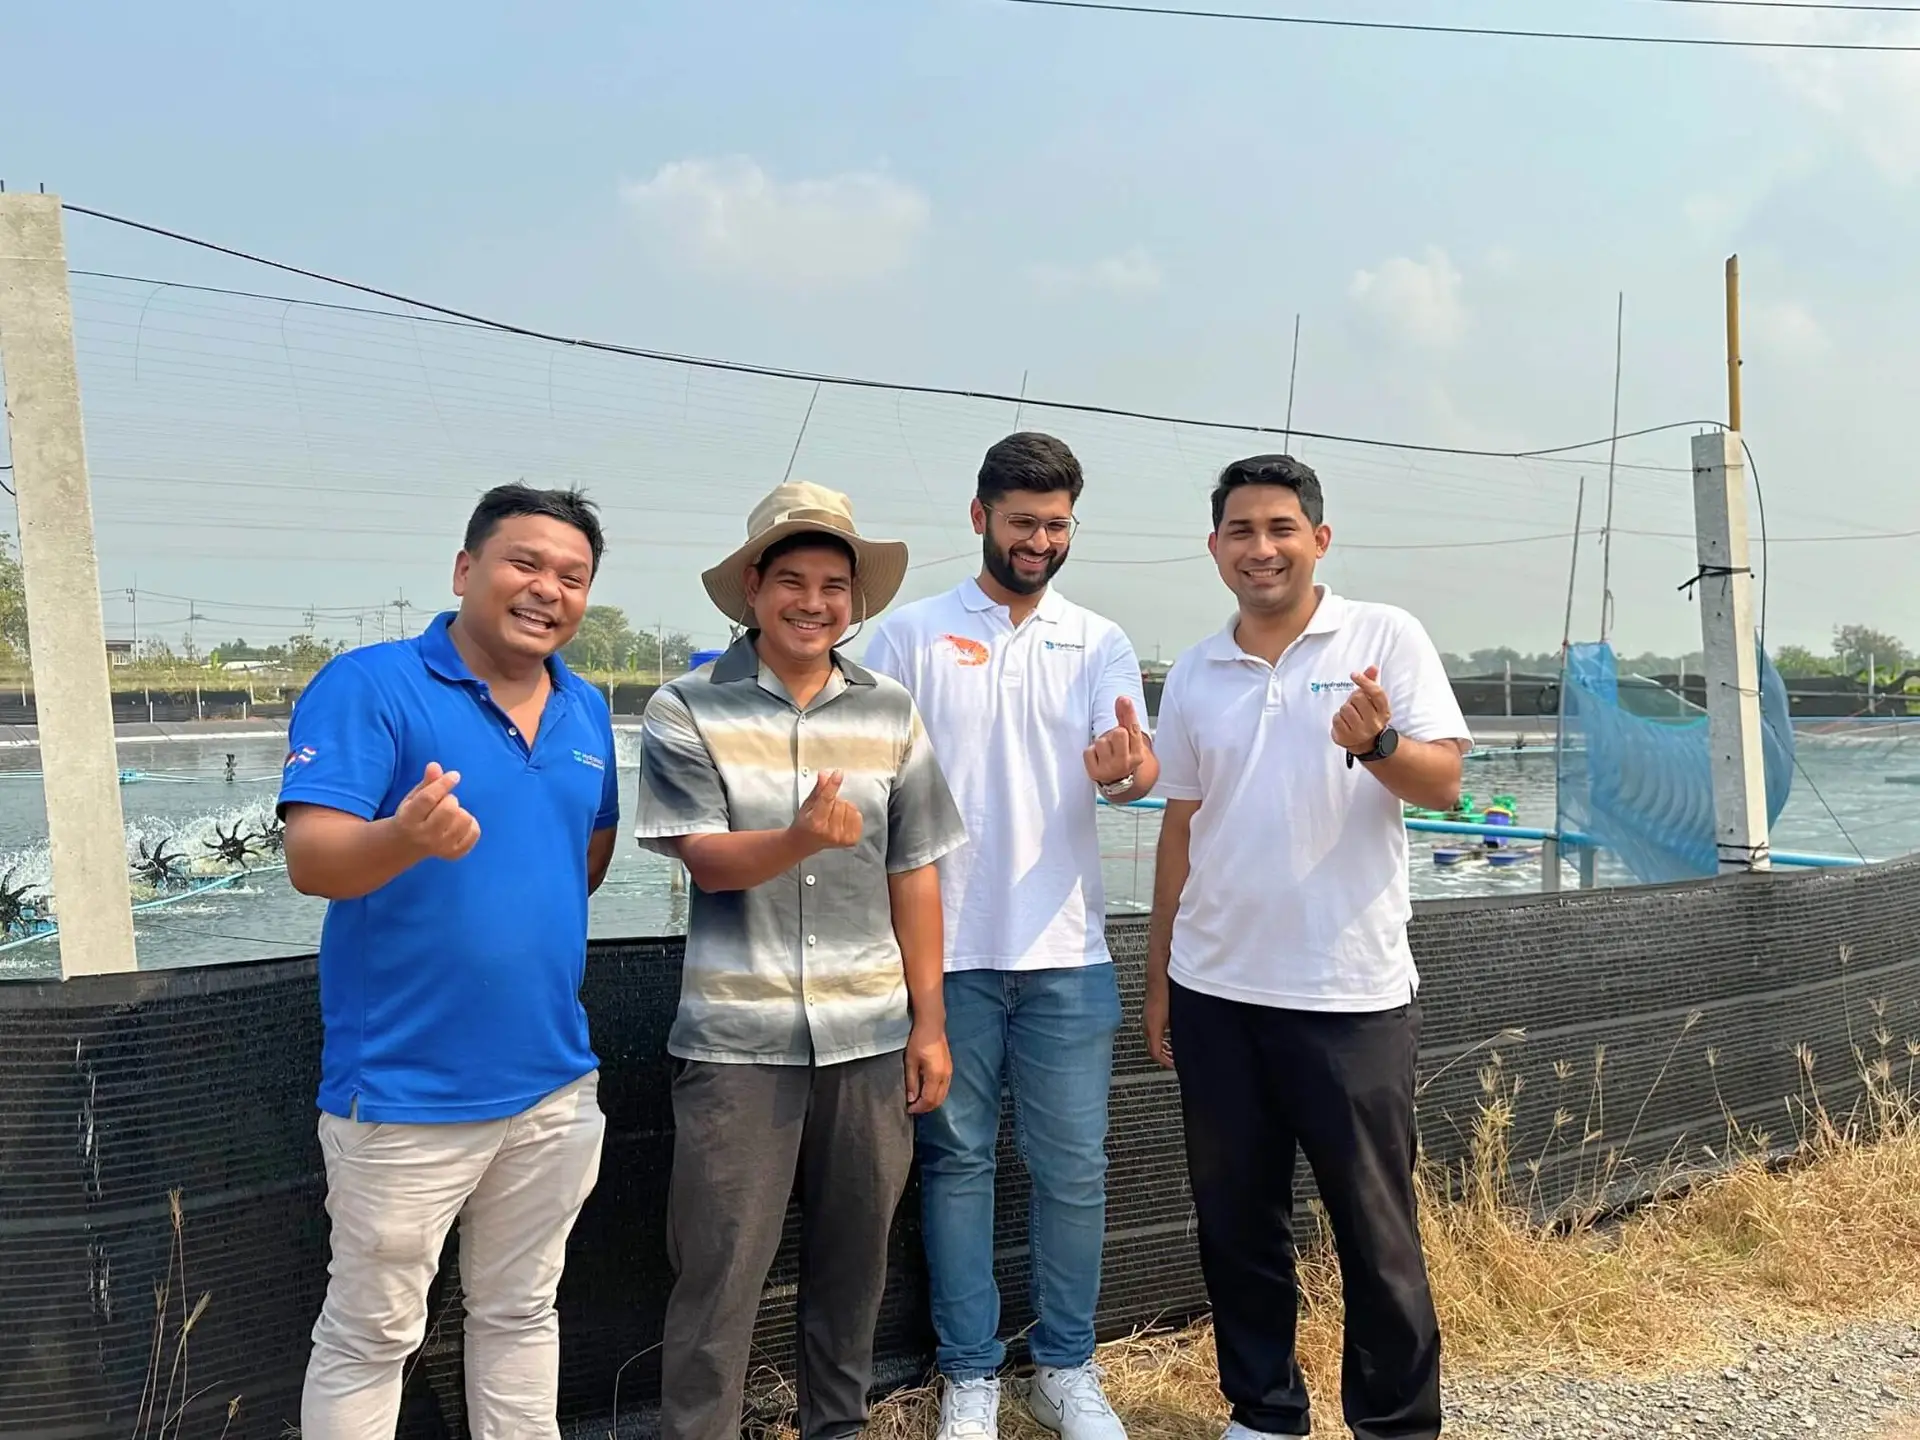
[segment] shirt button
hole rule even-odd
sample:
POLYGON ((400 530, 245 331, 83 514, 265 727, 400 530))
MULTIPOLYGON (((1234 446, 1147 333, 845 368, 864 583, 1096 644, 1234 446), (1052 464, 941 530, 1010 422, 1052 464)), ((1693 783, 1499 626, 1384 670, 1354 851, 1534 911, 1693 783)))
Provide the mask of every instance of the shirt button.
POLYGON ((816 877, 810 874, 805 876, 804 883, 808 886, 812 886, 816 884, 816 877))
POLYGON ((517 729, 513 727, 509 727, 508 733, 510 736, 517 737, 518 733, 517 729))
POLYGON ((807 946, 813 946, 817 943, 815 935, 809 935, 806 939, 807 946))
POLYGON ((806 767, 802 767, 799 772, 800 775, 803 779, 811 774, 811 770, 806 767))

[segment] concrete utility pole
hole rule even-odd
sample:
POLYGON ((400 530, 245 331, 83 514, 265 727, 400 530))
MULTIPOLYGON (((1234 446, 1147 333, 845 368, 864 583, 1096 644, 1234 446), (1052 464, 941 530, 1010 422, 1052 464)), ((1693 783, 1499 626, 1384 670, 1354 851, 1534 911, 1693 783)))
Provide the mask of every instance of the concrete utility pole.
POLYGON ((1759 674, 1747 513, 1747 474, 1738 422, 1741 418, 1737 256, 1727 265, 1727 305, 1729 413, 1733 429, 1692 438, 1693 482, 1698 564, 1697 586, 1700 605, 1718 867, 1722 873, 1771 868, 1759 696, 1759 674))
POLYGON ((0 194, 0 346, 21 533, 21 551, 63 977, 133 971, 136 963, 129 879, 88 477, 85 458, 60 200, 52 195, 0 194))

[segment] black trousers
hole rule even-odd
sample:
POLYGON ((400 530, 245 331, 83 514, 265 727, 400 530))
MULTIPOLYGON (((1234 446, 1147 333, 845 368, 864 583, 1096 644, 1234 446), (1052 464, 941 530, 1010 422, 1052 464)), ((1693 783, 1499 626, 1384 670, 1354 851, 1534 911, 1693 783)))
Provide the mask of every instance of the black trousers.
POLYGON ((1415 1158, 1414 1080, 1419 1028, 1418 1004, 1378 1013, 1344 1014, 1284 1010, 1209 997, 1174 984, 1170 1014, 1203 1273, 1213 1311, 1222 1390, 1239 1424, 1265 1433, 1305 1435, 1310 1430, 1308 1394, 1296 1358, 1297 1291, 1292 1186, 1297 1150, 1308 1158, 1335 1238, 1344 1294, 1345 1326, 1341 1384, 1344 1418, 1357 1440, 1432 1440, 1441 1433, 1440 1340, 1418 1232, 1413 1181, 1415 1158))

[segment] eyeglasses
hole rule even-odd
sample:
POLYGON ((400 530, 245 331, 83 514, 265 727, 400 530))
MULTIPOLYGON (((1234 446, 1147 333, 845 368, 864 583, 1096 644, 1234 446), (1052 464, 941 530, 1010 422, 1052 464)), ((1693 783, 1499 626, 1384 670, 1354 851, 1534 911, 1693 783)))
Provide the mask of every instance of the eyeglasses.
POLYGON ((1061 545, 1070 542, 1080 523, 1078 517, 1055 518, 1043 521, 1031 515, 998 511, 994 507, 982 505, 991 514, 997 514, 1007 531, 1017 540, 1028 540, 1043 529, 1050 544, 1061 545))

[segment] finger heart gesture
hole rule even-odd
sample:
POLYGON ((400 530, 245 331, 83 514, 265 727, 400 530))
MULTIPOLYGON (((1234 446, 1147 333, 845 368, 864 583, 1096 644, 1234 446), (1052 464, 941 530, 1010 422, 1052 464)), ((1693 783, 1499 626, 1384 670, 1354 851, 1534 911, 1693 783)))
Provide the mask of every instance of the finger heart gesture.
POLYGON ((473 849, 482 835, 478 822, 453 793, 461 778, 458 771, 446 771, 437 763, 428 763, 421 782, 402 800, 393 817, 400 831, 423 856, 450 861, 460 859, 473 849))
POLYGON ((1354 672, 1351 677, 1355 687, 1334 718, 1331 729, 1332 742, 1350 753, 1361 754, 1371 750, 1392 719, 1391 705, 1385 691, 1378 683, 1379 669, 1371 666, 1363 672, 1354 672))
POLYGON ((838 798, 844 778, 843 772, 832 771, 820 774, 812 791, 800 807, 793 824, 813 850, 853 848, 860 841, 863 828, 860 812, 851 802, 838 798))

